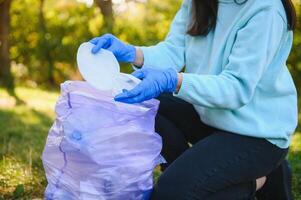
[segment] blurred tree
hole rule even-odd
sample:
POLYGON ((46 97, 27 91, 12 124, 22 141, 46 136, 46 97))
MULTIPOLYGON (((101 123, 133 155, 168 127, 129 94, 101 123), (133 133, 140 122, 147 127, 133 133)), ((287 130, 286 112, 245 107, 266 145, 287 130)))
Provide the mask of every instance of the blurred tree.
POLYGON ((0 83, 10 90, 11 91, 15 90, 14 89, 14 84, 13 77, 10 70, 11 68, 10 62, 9 47, 9 34, 10 16, 9 14, 11 2, 13 0, 0 0, 0 83))
POLYGON ((98 27, 102 25, 101 17, 96 11, 94 7, 90 7, 83 3, 79 3, 75 0, 58 1, 56 0, 14 0, 11 9, 11 32, 10 36, 11 42, 11 46, 10 50, 14 75, 17 77, 17 84, 28 84, 33 86, 37 85, 42 86, 53 86, 57 87, 58 84, 77 75, 76 68, 76 50, 81 43, 92 38, 92 33, 99 34, 98 27), (92 27, 93 31, 90 30, 92 27))
MULTIPOLYGON (((171 5, 170 0, 165 1, 157 0, 130 0, 113 3, 104 4, 100 1, 103 11, 94 0, 94 6, 88 5, 82 1, 72 0, 14 0, 11 7, 11 25, 10 42, 11 40, 10 54, 12 62, 13 72, 17 84, 24 84, 44 86, 56 86, 60 83, 68 79, 79 78, 76 68, 76 52, 79 45, 83 42, 87 41, 91 38, 107 32, 112 32, 124 41, 129 42, 135 45, 150 45, 164 39, 171 21, 182 0, 174 0, 171 5), (107 19, 104 15, 103 12, 109 13, 107 19)), ((122 72, 131 72, 132 68, 128 67, 122 67, 122 72)))
POLYGON ((113 32, 114 20, 113 5, 112 0, 95 0, 96 5, 99 7, 104 18, 104 27, 106 30, 106 32, 110 32, 111 33, 113 32))
POLYGON ((46 78, 47 82, 51 85, 54 85, 55 83, 54 72, 54 61, 51 55, 51 51, 50 42, 48 41, 46 36, 48 32, 47 33, 47 29, 44 15, 44 0, 40 0, 39 11, 39 31, 40 29, 38 48, 39 46, 39 51, 41 52, 40 61, 41 65, 46 67, 46 78))
POLYGON ((289 58, 288 62, 289 64, 290 70, 294 78, 295 82, 298 87, 297 88, 300 94, 301 90, 301 67, 301 12, 300 14, 301 8, 301 3, 299 4, 298 15, 298 21, 296 29, 294 33, 294 41, 292 51, 289 58))

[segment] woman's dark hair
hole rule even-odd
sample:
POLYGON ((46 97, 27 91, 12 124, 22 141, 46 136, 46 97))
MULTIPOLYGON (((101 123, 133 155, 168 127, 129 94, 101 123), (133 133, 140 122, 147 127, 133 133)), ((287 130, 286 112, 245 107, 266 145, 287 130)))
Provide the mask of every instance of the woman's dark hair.
MULTIPOLYGON (((192 20, 188 29, 187 33, 192 36, 207 35, 211 30, 215 28, 217 20, 219 0, 193 0, 192 12, 193 12, 192 20)), ((296 13, 292 0, 281 0, 285 9, 287 17, 288 25, 289 30, 294 30, 296 25, 297 17, 296 18, 296 13)), ((243 4, 248 0, 233 0, 238 4, 243 4)))

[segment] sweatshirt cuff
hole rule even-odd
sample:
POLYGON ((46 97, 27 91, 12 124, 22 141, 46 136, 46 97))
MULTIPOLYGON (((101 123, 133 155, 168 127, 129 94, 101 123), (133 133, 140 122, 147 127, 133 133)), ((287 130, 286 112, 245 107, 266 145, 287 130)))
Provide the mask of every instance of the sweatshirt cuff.
POLYGON ((174 96, 182 99, 190 103, 192 103, 192 99, 190 98, 189 91, 191 91, 193 88, 193 83, 191 81, 189 74, 185 73, 183 73, 183 77, 182 82, 180 89, 177 94, 174 91, 173 96, 174 96))
POLYGON ((144 59, 144 61, 143 66, 140 67, 143 68, 141 67, 147 66, 151 66, 153 65, 152 63, 154 62, 151 62, 157 59, 154 56, 154 50, 151 49, 151 47, 147 47, 141 46, 143 47, 139 47, 143 53, 144 59))
POLYGON ((143 53, 144 58, 144 62, 142 67, 141 68, 145 67, 149 67, 154 68, 161 70, 165 70, 172 67, 168 59, 168 55, 164 54, 164 52, 158 47, 160 46, 151 46, 147 47, 143 46, 141 47, 139 47, 143 53))

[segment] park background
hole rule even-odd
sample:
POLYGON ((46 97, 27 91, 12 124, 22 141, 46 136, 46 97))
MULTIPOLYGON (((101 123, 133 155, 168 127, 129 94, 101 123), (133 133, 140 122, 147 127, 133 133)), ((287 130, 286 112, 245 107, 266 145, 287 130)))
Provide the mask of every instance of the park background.
MULTIPOLYGON (((46 183, 42 164, 40 158, 48 131, 55 117, 54 106, 59 94, 59 84, 67 80, 80 80, 81 78, 77 70, 76 61, 76 51, 80 44, 94 37, 110 32, 116 35, 121 39, 135 45, 152 45, 163 39, 167 33, 172 19, 181 4, 181 0, 68 0, 0 0, 0 139, 0 199, 42 199, 46 183)), ((300 95, 301 84, 301 1, 295 0, 299 23, 295 35, 293 48, 288 61, 288 65, 300 95)), ((297 200, 301 200, 301 127, 299 126, 294 136, 289 155, 289 159, 294 173, 293 184, 294 194, 297 200)), ((130 72, 131 68, 127 65, 123 65, 121 71, 130 72)))

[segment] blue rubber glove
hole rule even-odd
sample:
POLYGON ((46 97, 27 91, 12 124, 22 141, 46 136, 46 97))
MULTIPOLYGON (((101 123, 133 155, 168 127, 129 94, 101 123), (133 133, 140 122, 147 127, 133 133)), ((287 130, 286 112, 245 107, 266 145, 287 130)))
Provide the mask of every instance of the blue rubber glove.
POLYGON ((93 39, 89 41, 91 43, 95 45, 92 49, 92 53, 95 54, 101 50, 102 48, 111 51, 115 56, 119 62, 127 62, 131 63, 135 61, 136 54, 136 50, 134 46, 127 44, 124 43, 114 36, 115 35, 109 34, 105 34, 105 35, 93 39))
POLYGON ((134 103, 138 103, 157 97, 164 92, 175 92, 177 87, 178 77, 177 73, 175 69, 170 68, 166 70, 158 70, 150 68, 142 68, 142 69, 135 71, 132 75, 142 80, 142 82, 133 89, 129 91, 124 89, 123 92, 115 97, 115 101, 119 101, 120 102, 133 104, 134 103))

